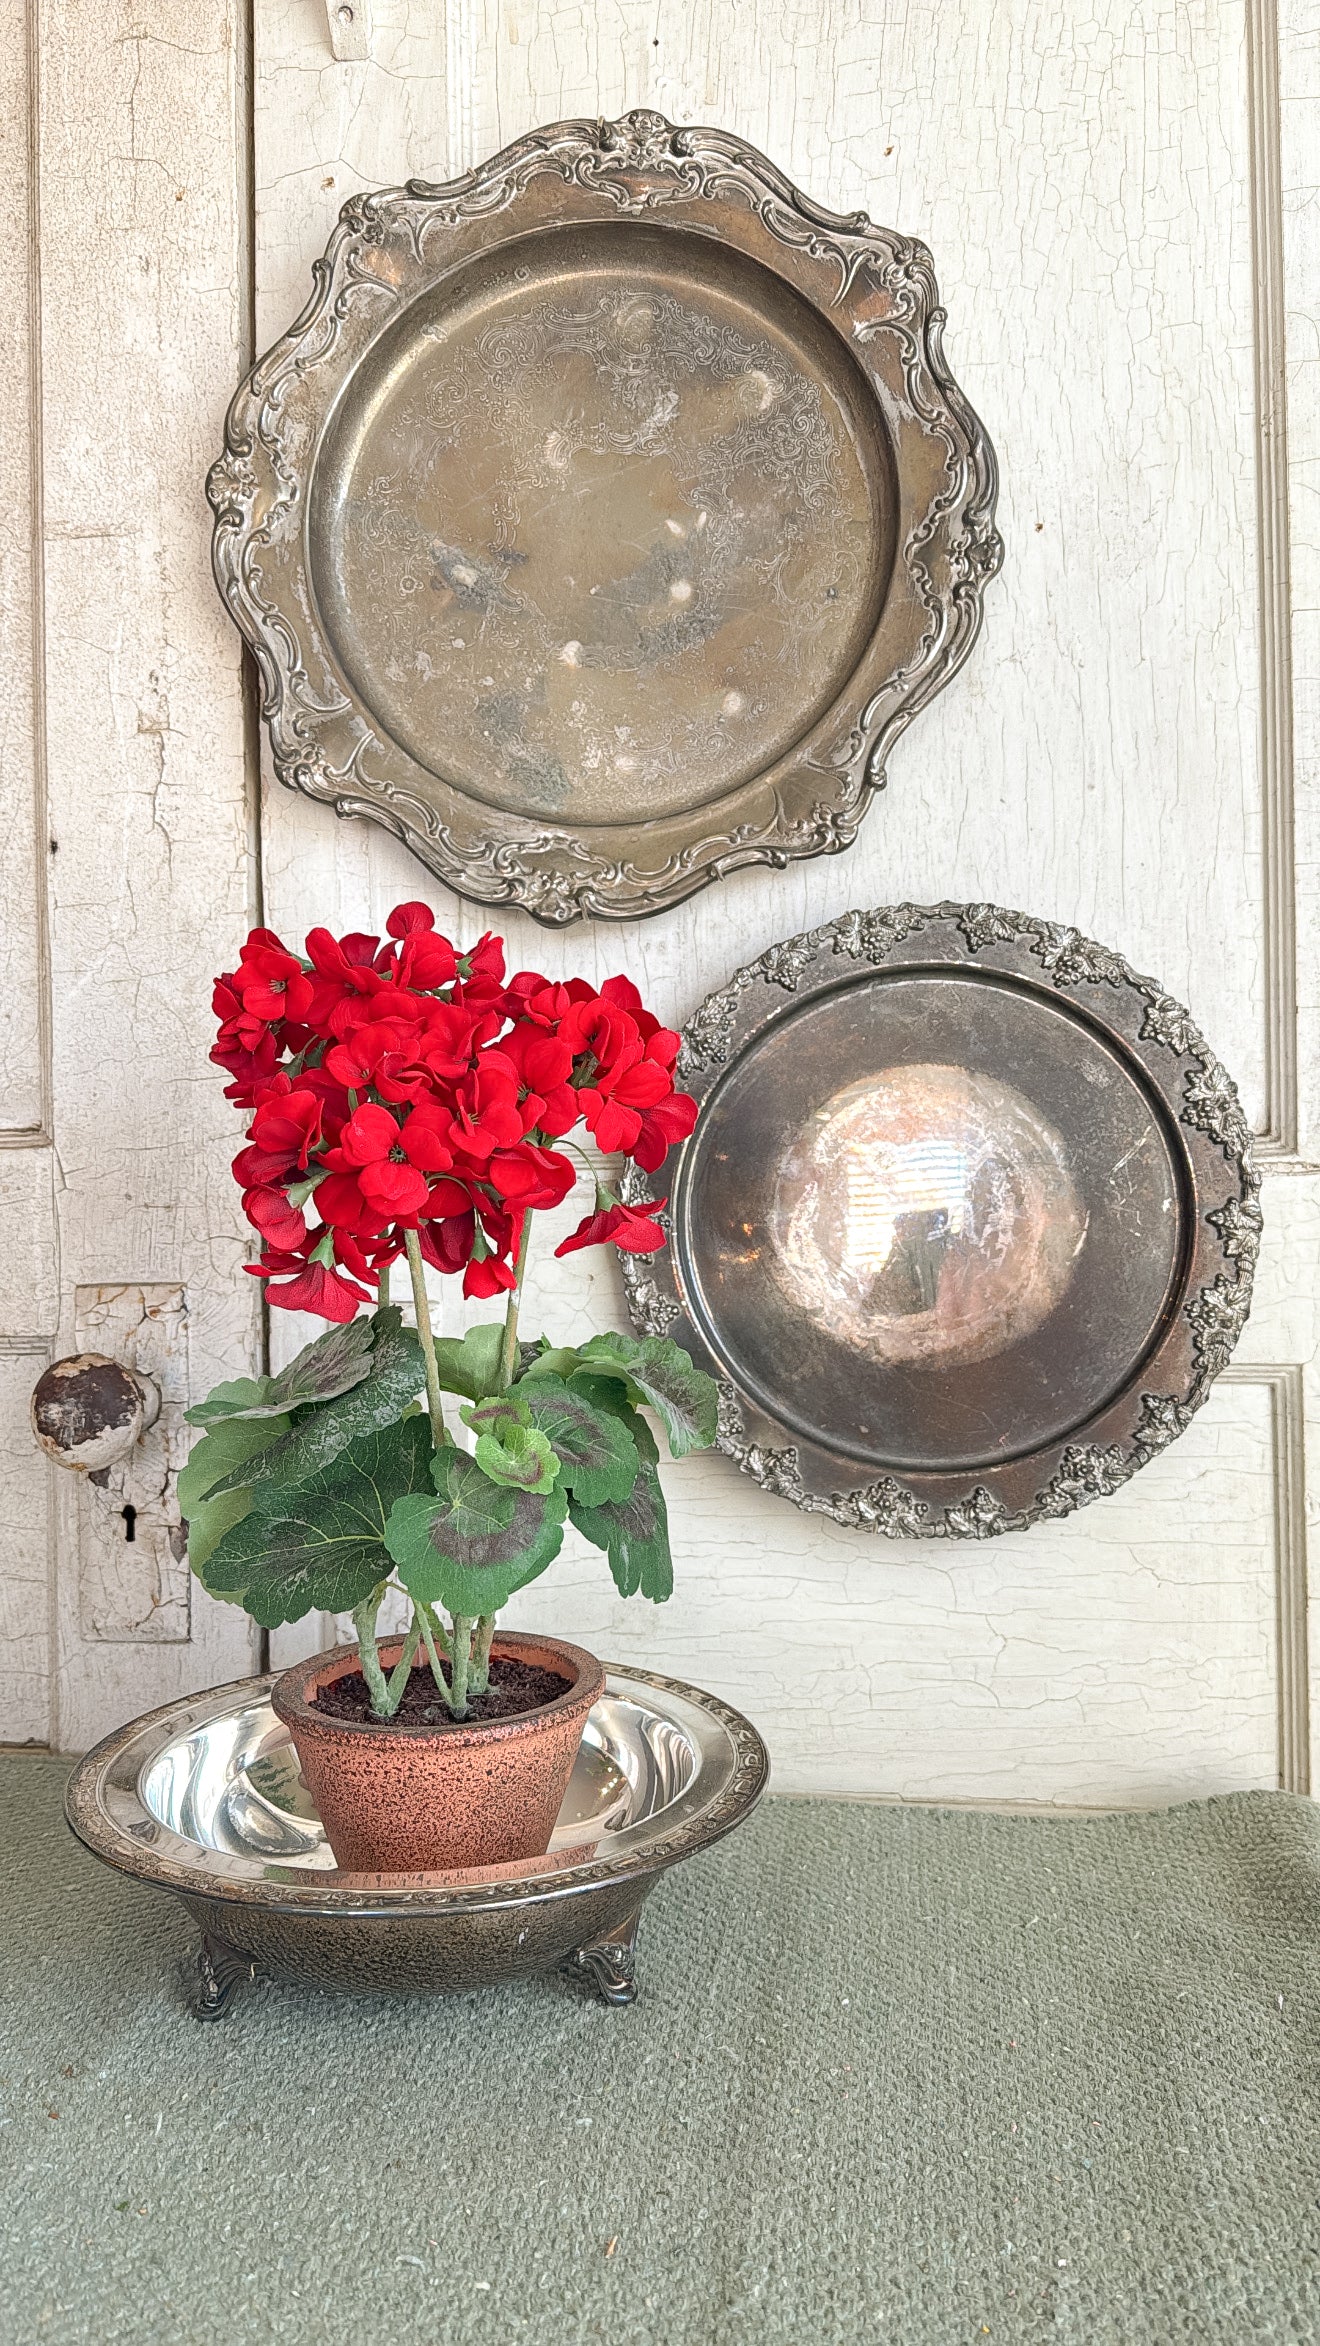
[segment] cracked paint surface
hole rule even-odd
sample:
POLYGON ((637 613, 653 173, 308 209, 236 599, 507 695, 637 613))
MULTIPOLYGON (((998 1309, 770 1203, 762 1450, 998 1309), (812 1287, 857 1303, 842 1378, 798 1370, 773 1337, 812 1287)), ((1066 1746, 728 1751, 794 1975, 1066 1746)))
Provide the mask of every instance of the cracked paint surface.
MULTIPOLYGON (((329 71, 315 17, 285 0, 258 0, 257 147, 258 346, 294 314, 338 203, 367 186, 460 170, 541 121, 643 105, 750 137, 813 195, 923 236, 936 255, 954 362, 1000 453, 1006 561, 976 654, 892 756, 892 785, 848 855, 780 874, 742 873, 658 922, 550 936, 515 917, 510 962, 602 977, 623 965, 674 1023, 753 952, 856 904, 950 896, 1023 905, 1109 940, 1188 999, 1258 1118, 1265 1099, 1265 1004, 1247 92, 1242 10, 1108 3, 1080 22, 1029 7, 800 5, 772 34, 725 0, 699 12, 465 0, 436 22, 415 0, 375 0, 372 63, 329 71)), ((1291 1179, 1266 1189, 1267 1259, 1239 1365, 1183 1439, 1121 1494, 1046 1531, 949 1552, 870 1539, 795 1513, 711 1457, 666 1468, 678 1575, 674 1603, 655 1612, 621 1604, 585 1549, 516 1599, 509 1618, 579 1636, 598 1652, 698 1678, 745 1707, 769 1734, 781 1789, 1080 1803, 1165 1799, 1277 1780, 1280 1449, 1271 1388, 1248 1365, 1311 1358, 1315 1307, 1298 1292, 1299 1256, 1314 1253, 1314 1185, 1291 1179)), ((265 800, 268 905, 278 927, 358 919, 418 890, 418 868, 398 846, 272 788, 265 800)), ((623 1301, 607 1264, 583 1288, 545 1257, 525 1320, 569 1335, 618 1322, 623 1301)), ((1287 10, 1302 118, 1314 121, 1320 12, 1287 10)), ((1300 199, 1289 212, 1295 241, 1316 231, 1300 199)), ((485 923, 440 899, 460 934, 485 923)))
MULTIPOLYGON (((697 11, 546 0, 373 0, 373 61, 335 66, 317 6, 257 0, 255 102, 258 346, 294 314, 337 205, 366 185, 461 169, 541 120, 648 105, 751 137, 813 194, 926 237, 949 309, 951 355, 1000 452, 1007 559, 975 658, 894 753, 891 786, 846 858, 737 877, 656 923, 551 936, 511 921, 512 963, 632 974, 661 1014, 681 1022, 709 987, 767 944, 857 904, 948 895, 1021 904, 1111 941, 1186 998, 1258 1114, 1265 1097, 1265 1003, 1245 34, 1260 6, 1107 0, 1082 22, 1028 6, 800 2, 771 26, 726 0, 697 11)), ((11 1283, 0 1366, 0 1406, 15 1465, 0 1564, 0 1684, 23 1733, 34 1591, 45 1567, 44 1486, 19 1460, 26 1395, 77 1281, 181 1278, 188 1287, 195 1390, 252 1362, 228 1110, 206 1066, 208 974, 228 964, 254 906, 236 648, 208 580, 200 487, 243 345, 235 18, 208 25, 164 0, 148 33, 122 9, 75 11, 42 10, 53 73, 42 126, 45 575, 57 1146, 0 1153, 11 1283)), ((1162 1798, 1275 1780, 1280 1653, 1274 1583, 1304 1494, 1271 1373, 1314 1355, 1317 1182, 1284 1173, 1268 1182, 1260 1298, 1237 1364, 1189 1433, 1120 1495, 1047 1531, 958 1553, 865 1540, 777 1505, 716 1457, 668 1469, 679 1595, 661 1611, 619 1605, 597 1562, 577 1551, 510 1611, 618 1656, 699 1678, 747 1708, 770 1733, 781 1788, 1064 1802, 1162 1798)), ((1314 1157, 1320 991, 1314 781, 1320 777, 1320 320, 1320 209, 1315 194, 1320 8, 1283 0, 1282 117, 1297 696, 1301 1127, 1314 1157)), ((278 791, 265 804, 267 918, 299 936, 313 918, 354 929, 429 885, 397 844, 278 791)), ((199 1604, 188 1647, 83 1646, 64 1559, 76 1543, 57 1492, 55 1650, 64 1741, 243 1665, 243 1624, 199 1604)), ((0 824, 0 877, 13 912, 1 1000, 17 1124, 39 1024, 37 804, 0 824)), ((0 470, 6 772, 31 771, 20 677, 32 666, 30 546, 21 481, 0 470)), ((549 1267, 550 1231, 529 1312, 569 1335, 617 1322, 623 1305, 610 1265, 549 1267)), ((25 367, 21 272, 4 328, 12 378, 25 367)), ((459 932, 484 924, 438 898, 459 932)))

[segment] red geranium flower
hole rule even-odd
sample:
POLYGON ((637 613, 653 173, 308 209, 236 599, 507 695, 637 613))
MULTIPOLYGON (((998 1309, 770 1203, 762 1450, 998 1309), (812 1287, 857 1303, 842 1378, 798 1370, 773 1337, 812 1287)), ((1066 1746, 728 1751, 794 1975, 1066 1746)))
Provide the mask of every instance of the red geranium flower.
MULTIPOLYGON (((419 1244, 423 1259, 445 1274, 452 1275, 464 1269, 471 1257, 475 1231, 475 1210, 464 1191, 465 1203, 456 1213, 435 1215, 419 1224, 419 1244)), ((440 1186, 458 1188, 458 1184, 440 1186)))
MULTIPOLYGON (((257 1274, 280 1305, 346 1319, 415 1229, 424 1259, 448 1274, 462 1272, 467 1294, 487 1297, 511 1290, 525 1214, 562 1203, 576 1178, 570 1159, 551 1144, 584 1122, 606 1153, 625 1152, 650 1171, 694 1127, 696 1106, 672 1084, 679 1037, 649 1013, 632 981, 618 975, 597 989, 578 978, 559 983, 527 970, 506 981, 502 940, 488 933, 466 954, 438 932, 431 908, 418 900, 395 907, 385 936, 309 931, 304 962, 268 928, 251 932, 235 969, 215 982, 216 1062, 231 1076, 227 1094, 251 1111, 245 1146, 233 1161, 249 1219, 265 1243, 257 1274), (318 1223, 309 1233, 303 1205, 311 1197, 318 1223)), ((608 1240, 631 1252, 651 1252, 663 1242, 653 1207, 626 1208, 601 1190, 596 1209, 559 1248, 561 1255, 608 1240)))
POLYGON ((574 1187, 576 1173, 571 1161, 559 1153, 525 1141, 512 1150, 492 1152, 487 1171, 491 1184, 510 1205, 526 1210, 558 1206, 574 1187))
POLYGON ((642 1113, 640 1127, 629 1153, 644 1170, 652 1172, 658 1169, 671 1146, 688 1136, 694 1128, 698 1113, 697 1101, 686 1093, 674 1092, 642 1113))
POLYGON ((315 1091, 305 1086, 292 1087, 287 1076, 277 1076, 258 1102, 248 1136, 256 1148, 266 1154, 285 1157, 289 1166, 305 1171, 315 1148, 320 1144, 323 1134, 323 1107, 315 1091))
POLYGON ((621 1251, 642 1254, 658 1251, 665 1243, 664 1233, 652 1219, 667 1202, 664 1198, 634 1207, 615 1200, 607 1203, 585 1219, 554 1251, 557 1257, 611 1240, 621 1251))
POLYGON ((359 1303, 371 1300, 370 1292, 342 1276, 324 1257, 331 1234, 323 1229, 307 1237, 298 1249, 288 1250, 269 1245, 257 1265, 246 1266, 250 1273, 266 1281, 266 1295, 271 1304, 283 1308, 308 1310, 340 1322, 354 1318, 359 1303))
POLYGON ((593 1069, 620 1070, 643 1056, 643 1044, 635 1021, 624 1007, 599 997, 573 1003, 559 1024, 559 1037, 571 1050, 575 1058, 589 1058, 594 1064, 593 1069))
POLYGON ((528 1127, 519 1106, 519 1086, 516 1067, 492 1046, 482 1051, 472 1071, 454 1086, 455 1127, 454 1136, 455 1147, 480 1164, 488 1159, 493 1149, 511 1146, 521 1140, 528 1127))
POLYGON ((519 972, 508 983, 506 994, 510 1012, 546 1029, 554 1030, 575 1004, 595 1000, 595 991, 585 980, 577 979, 555 984, 535 972, 519 972))
POLYGON ((298 958, 290 953, 273 931, 260 929, 252 930, 241 952, 238 970, 229 981, 247 1013, 269 1022, 305 1018, 313 1002, 313 989, 298 958))
POLYGON ((295 1252, 301 1249, 308 1235, 304 1213, 293 1205, 283 1190, 271 1187, 259 1187, 245 1192, 242 1201, 246 1217, 260 1233, 267 1246, 286 1252, 295 1252))
POLYGON ((234 1041, 223 1027, 210 1056, 212 1062, 225 1069, 233 1079, 225 1088, 225 1096, 241 1106, 250 1107, 258 1087, 269 1080, 276 1068, 279 1048, 274 1033, 267 1029, 262 1030, 261 1040, 254 1051, 248 1051, 234 1041))
POLYGON ((267 1283, 266 1295, 270 1304, 286 1309, 309 1311, 331 1321, 345 1323, 355 1318, 360 1304, 373 1301, 369 1291, 344 1278, 335 1270, 321 1263, 308 1263, 292 1278, 280 1284, 267 1283))
POLYGON ((636 1061, 601 1071, 594 1086, 584 1088, 579 1095, 585 1120, 603 1153, 632 1153, 642 1130, 642 1114, 672 1096, 672 1082, 665 1067, 641 1056, 636 1061))
POLYGON ((213 988, 212 1009, 220 1024, 219 1035, 221 1040, 247 1051, 254 1051, 264 1042, 275 1043, 267 1021, 257 1012, 248 1008, 237 990, 237 974, 231 973, 217 979, 213 988))
POLYGON ((574 1057, 567 1043, 533 1020, 521 1019, 499 1042, 500 1055, 516 1069, 529 1130, 537 1127, 550 1138, 569 1132, 581 1114, 578 1095, 570 1080, 574 1057))
POLYGON ((338 1148, 325 1151, 323 1161, 333 1174, 352 1175, 366 1207, 380 1222, 397 1219, 412 1220, 426 1203, 429 1187, 424 1173, 406 1160, 400 1124, 388 1108, 369 1102, 356 1109, 342 1128, 338 1148))
POLYGON ((447 1108, 435 1103, 424 1101, 407 1116, 403 1125, 400 1143, 409 1162, 427 1173, 447 1172, 453 1164, 454 1129, 453 1119, 447 1108))
POLYGON ((388 934, 401 942, 391 959, 401 984, 430 991, 451 983, 457 975, 458 961, 455 949, 449 939, 435 933, 434 913, 423 902, 415 901, 396 907, 387 919, 388 934))
POLYGON ((482 1258, 472 1257, 464 1271, 463 1290, 465 1297, 476 1299, 486 1299, 511 1290, 517 1285, 516 1275, 511 1265, 497 1255, 489 1254, 482 1258))

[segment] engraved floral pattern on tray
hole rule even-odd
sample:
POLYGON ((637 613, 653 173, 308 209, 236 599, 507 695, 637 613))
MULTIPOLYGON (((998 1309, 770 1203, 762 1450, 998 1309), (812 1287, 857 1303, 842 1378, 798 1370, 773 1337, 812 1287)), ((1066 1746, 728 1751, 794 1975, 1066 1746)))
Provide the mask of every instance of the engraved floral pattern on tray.
MULTIPOLYGON (((519 903, 547 923, 654 912, 741 865, 830 852, 852 841, 900 731, 967 657, 979 629, 983 591, 1000 563, 994 451, 942 357, 942 312, 929 255, 917 241, 816 205, 752 148, 718 130, 676 128, 650 112, 614 122, 565 122, 529 135, 463 178, 358 196, 344 207, 303 312, 236 394, 208 489, 216 516, 214 563, 223 598, 257 658, 276 774, 289 786, 395 831, 443 881, 485 904, 519 903), (492 453, 508 452, 500 427, 552 344, 561 368, 599 360, 614 433, 668 462, 677 503, 658 503, 658 525, 707 513, 701 562, 672 567, 666 533, 628 557, 637 575, 608 624, 560 625, 556 597, 531 595, 519 536, 532 507, 516 462, 491 490, 476 538, 409 519, 409 500, 447 433, 471 455, 483 405, 492 453), (415 409, 416 449, 356 478, 350 505, 318 539, 317 496, 327 434, 352 406, 355 375, 394 331, 412 331, 425 313, 441 335, 426 354, 439 387, 415 409), (569 262, 523 288, 523 314, 486 320, 460 355, 446 302, 466 267, 485 268, 493 307, 547 237, 612 237, 609 301, 569 262), (681 404, 742 385, 748 408, 681 474, 678 421, 646 398, 657 350, 681 404), (747 675, 715 673, 719 601, 756 612, 765 637, 747 675), (605 348, 605 326, 626 346, 628 305, 615 297, 648 250, 651 281, 636 350, 605 348), (728 533, 747 482, 777 482, 760 547, 728 533), (356 542, 370 580, 346 621, 335 605, 339 545, 356 542), (509 657, 480 666, 455 615, 485 602, 485 646, 510 625, 509 657), (474 681, 447 703, 428 689, 471 650, 474 681), (426 604, 449 631, 443 660, 415 616, 426 604), (610 705, 611 680, 651 710, 610 705), (759 374, 773 395, 764 409, 747 391, 759 374), (369 658, 351 632, 379 627, 369 658), (830 404, 853 411, 835 431, 830 404)), ((600 420, 557 412, 541 435, 542 460, 620 462, 638 495, 637 454, 611 453, 600 420)))
POLYGON ((445 770, 485 801, 582 821, 608 810, 644 820, 743 781, 778 730, 787 748, 801 701, 825 701, 871 595, 872 517, 850 511, 838 490, 850 454, 841 418, 768 337, 753 337, 663 291, 623 301, 607 291, 588 304, 544 300, 444 355, 394 413, 385 450, 373 442, 365 488, 348 505, 335 581, 342 642, 354 607, 372 610, 373 673, 354 680, 386 719, 403 685, 408 706, 397 736, 425 764, 442 744, 445 770), (568 503, 580 538, 584 485, 595 475, 604 526, 626 467, 665 508, 615 570, 568 599, 555 557, 568 503), (683 687, 696 655, 739 611, 757 611, 757 634, 704 694, 683 687), (501 459, 474 533, 472 481, 494 443, 501 459), (559 389, 557 420, 544 430, 547 380, 559 389))

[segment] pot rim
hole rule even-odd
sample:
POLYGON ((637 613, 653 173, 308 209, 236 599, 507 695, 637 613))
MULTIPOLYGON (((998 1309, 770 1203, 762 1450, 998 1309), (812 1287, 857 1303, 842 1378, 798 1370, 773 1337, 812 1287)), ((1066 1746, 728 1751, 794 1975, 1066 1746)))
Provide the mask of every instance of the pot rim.
MULTIPOLYGON (((375 1738, 395 1745, 403 1741, 484 1742, 531 1733, 580 1709, 584 1719, 605 1690, 605 1666, 588 1650, 547 1633, 495 1631, 491 1652, 526 1658, 530 1650, 548 1654, 570 1666, 574 1674, 564 1693, 529 1710, 497 1718, 414 1725, 392 1721, 342 1719, 321 1712, 309 1698, 317 1683, 361 1668, 357 1644, 345 1643, 312 1656, 276 1676, 270 1700, 277 1717, 293 1732, 329 1738, 375 1738)), ((400 1632, 379 1639, 382 1665, 388 1667, 400 1657, 406 1639, 400 1632)))

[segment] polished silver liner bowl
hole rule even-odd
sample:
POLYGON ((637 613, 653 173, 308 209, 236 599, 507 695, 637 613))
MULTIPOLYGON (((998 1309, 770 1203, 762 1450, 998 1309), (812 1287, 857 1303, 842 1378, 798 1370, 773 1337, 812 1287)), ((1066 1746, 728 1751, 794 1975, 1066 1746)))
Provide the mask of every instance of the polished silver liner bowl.
POLYGON ((193 2008, 203 2019, 221 2016, 240 1981, 261 1974, 349 1992, 462 1990, 563 1967, 592 1982, 608 2003, 628 2004, 636 1993, 634 1948, 641 1903, 663 1870, 721 1837, 747 1815, 768 1782, 769 1761, 762 1739, 744 1717, 708 1693, 654 1673, 609 1669, 606 1696, 593 1707, 547 1857, 507 1867, 431 1875, 344 1875, 337 1869, 287 1734, 270 1707, 271 1677, 245 1680, 170 1704, 117 1730, 78 1764, 65 1794, 72 1830, 96 1856, 123 1873, 178 1894, 203 1930, 193 2008))

